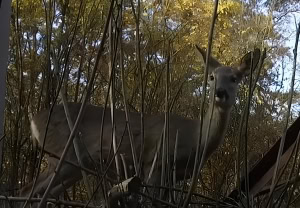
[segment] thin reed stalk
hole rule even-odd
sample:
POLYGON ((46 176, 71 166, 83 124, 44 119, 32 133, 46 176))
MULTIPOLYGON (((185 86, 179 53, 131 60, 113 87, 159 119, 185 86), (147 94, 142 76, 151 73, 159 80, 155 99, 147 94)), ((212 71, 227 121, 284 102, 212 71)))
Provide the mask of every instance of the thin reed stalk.
POLYGON ((127 91, 125 83, 124 61, 124 54, 122 37, 123 35, 122 31, 123 25, 122 12, 122 8, 121 6, 120 24, 119 28, 120 28, 119 38, 120 48, 120 61, 121 79, 122 91, 125 115, 127 129, 129 137, 131 149, 132 159, 133 157, 133 162, 135 173, 138 173, 138 163, 137 156, 136 147, 133 140, 133 136, 131 128, 131 122, 130 115, 128 109, 127 95, 127 91))
POLYGON ((200 116, 200 125, 199 138, 197 142, 197 146, 193 171, 190 188, 184 202, 183 207, 184 208, 188 206, 193 190, 194 191, 196 184, 198 175, 197 175, 200 171, 201 166, 199 165, 198 165, 200 158, 199 159, 200 153, 201 140, 202 132, 204 113, 204 106, 206 99, 207 83, 208 75, 209 59, 211 51, 212 45, 215 22, 217 18, 217 12, 218 8, 219 0, 215 0, 214 7, 214 9, 212 17, 212 21, 210 26, 210 30, 209 34, 208 43, 207 53, 205 63, 205 68, 203 85, 203 92, 201 97, 200 116))

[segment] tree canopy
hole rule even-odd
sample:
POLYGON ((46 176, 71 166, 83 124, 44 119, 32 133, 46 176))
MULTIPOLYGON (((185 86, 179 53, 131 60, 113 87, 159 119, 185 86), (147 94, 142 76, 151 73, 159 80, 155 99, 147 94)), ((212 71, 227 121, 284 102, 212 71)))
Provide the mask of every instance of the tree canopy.
MULTIPOLYGON (((5 157, 1 183, 11 187, 4 192, 15 196, 17 190, 33 179, 36 173, 38 149, 30 139, 29 121, 38 111, 61 101, 58 90, 62 82, 68 101, 80 102, 85 94, 96 59, 97 51, 101 42, 109 8, 110 1, 45 0, 41 1, 31 0, 12 0, 11 28, 6 98, 5 125, 5 157)), ((124 109, 124 96, 131 111, 144 112, 148 114, 162 114, 165 110, 166 100, 171 113, 190 118, 198 119, 201 100, 204 65, 195 48, 195 44, 206 48, 214 4, 211 0, 170 0, 160 1, 156 0, 140 1, 117 0, 114 6, 110 27, 109 39, 105 44, 105 50, 98 67, 92 94, 89 101, 96 105, 105 105, 110 81, 110 70, 113 69, 114 106, 118 109, 124 109), (168 78, 170 96, 166 99, 166 84, 168 78), (125 85, 126 95, 122 91, 122 81, 125 85)), ((256 48, 265 49, 267 55, 260 73, 250 108, 248 144, 249 166, 259 159, 281 135, 283 122, 286 114, 288 94, 284 87, 288 82, 287 72, 291 67, 291 51, 286 42, 294 25, 290 16, 300 11, 296 0, 268 1, 220 0, 214 33, 212 55, 226 65, 237 65, 243 54, 256 48)), ((199 192, 210 197, 217 199, 227 195, 237 185, 237 169, 244 167, 236 162, 237 146, 239 124, 249 91, 248 80, 242 84, 231 118, 231 125, 227 134, 225 144, 214 154, 202 173, 202 181, 199 185, 199 192)), ((83 199, 85 192, 81 185, 73 189, 73 199, 83 199)), ((290 123, 299 115, 296 106, 291 116, 290 123)), ((299 91, 295 90, 295 104, 299 97, 299 91)), ((42 167, 48 165, 44 160, 42 167)))

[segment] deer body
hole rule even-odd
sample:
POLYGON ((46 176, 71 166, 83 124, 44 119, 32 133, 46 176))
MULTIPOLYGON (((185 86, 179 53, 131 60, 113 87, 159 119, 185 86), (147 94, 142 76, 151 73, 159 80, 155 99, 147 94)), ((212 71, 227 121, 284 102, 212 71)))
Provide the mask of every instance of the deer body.
MULTIPOLYGON (((178 149, 183 151, 179 151, 177 157, 181 160, 185 170, 188 159, 190 160, 188 168, 193 169, 193 161, 200 129, 200 121, 182 118, 175 115, 170 115, 169 131, 170 145, 169 149, 171 158, 173 156, 175 143, 176 133, 178 130, 178 149), (188 156, 186 152, 192 153, 188 156)), ((99 162, 100 150, 100 134, 101 120, 104 108, 91 105, 87 105, 85 113, 82 122, 78 130, 87 149, 94 160, 99 162), (93 130, 98 128, 98 132, 93 130)), ((51 119, 51 124, 48 128, 45 146, 45 150, 56 155, 60 156, 62 153, 70 132, 63 131, 68 125, 66 118, 63 117, 64 113, 64 108, 62 104, 54 107, 53 115, 61 115, 63 119, 51 119), (58 137, 60 145, 57 145, 58 137)), ((164 126, 165 120, 164 115, 157 116, 145 115, 145 143, 144 152, 148 152, 144 156, 143 154, 145 169, 149 169, 152 163, 154 155, 159 145, 164 126)), ((210 136, 208 140, 208 146, 207 157, 222 143, 228 120, 227 112, 220 112, 215 108, 212 119, 210 136)), ((115 110, 116 133, 119 144, 122 137, 123 137, 119 150, 119 154, 124 154, 129 165, 132 161, 128 132, 127 133, 126 124, 125 113, 119 110, 115 110)), ((49 112, 50 111, 46 110, 39 113, 31 122, 31 127, 33 135, 37 139, 39 144, 42 145, 46 127, 46 123, 49 112)), ((105 139, 110 137, 112 128, 111 125, 110 109, 107 108, 105 114, 106 116, 103 128, 103 142, 102 149, 105 161, 110 160, 104 155, 108 155, 111 150, 111 140, 105 139)), ((132 130, 135 144, 139 144, 141 139, 140 130, 141 125, 140 120, 140 114, 136 113, 130 113, 132 130)), ((80 108, 81 103, 68 103, 70 114, 75 116, 71 119, 75 120, 80 108)), ((76 163, 77 159, 72 146, 67 159, 76 163)), ((204 118, 204 124, 203 129, 207 129, 206 125, 210 115, 206 114, 204 118)), ((179 180, 183 178, 183 172, 177 176, 179 180)), ((141 151, 140 146, 136 145, 137 152, 141 151)), ((177 165, 179 170, 181 170, 180 163, 177 165)), ((145 177, 149 172, 144 171, 145 177)), ((204 145, 204 140, 202 140, 202 148, 204 145)), ((206 132, 203 131, 203 137, 206 132)))
MULTIPOLYGON (((210 57, 210 99, 211 103, 207 112, 212 111, 210 130, 207 140, 207 149, 204 158, 205 162, 223 141, 228 124, 230 111, 235 101, 238 84, 249 69, 250 69, 251 55, 247 54, 242 60, 241 64, 237 69, 229 67, 223 66, 213 58, 210 57)), ((200 132, 200 120, 192 120, 183 118, 172 114, 169 119, 169 156, 173 157, 174 153, 175 139, 178 131, 178 143, 176 161, 177 180, 182 180, 185 174, 189 178, 193 169, 195 153, 200 132)), ((102 160, 107 161, 111 159, 110 153, 112 145, 112 130, 110 109, 106 109, 104 124, 100 123, 105 108, 88 105, 78 130, 81 139, 94 161, 99 162, 101 153, 100 136, 100 129, 103 124, 103 129, 102 160)), ((138 152, 143 151, 143 174, 145 178, 148 176, 155 154, 160 143, 165 122, 164 115, 146 115, 144 118, 144 137, 144 149, 142 150, 140 145, 141 137, 140 113, 130 113, 131 126, 134 143, 138 152)), ((70 133, 63 106, 59 105, 54 107, 47 133, 45 144, 45 150, 60 156, 69 137, 70 133)), ((125 112, 119 110, 115 110, 115 117, 117 145, 121 140, 121 144, 118 150, 118 154, 124 154, 128 165, 132 163, 131 149, 126 124, 125 112)), ((81 178, 81 174, 78 168, 68 164, 64 164, 60 172, 59 181, 56 181, 51 192, 52 196, 58 196, 66 188, 72 185, 81 178)), ((49 110, 44 110, 35 116, 31 123, 32 134, 38 141, 42 146, 45 132, 47 119, 49 114, 49 110)), ((58 160, 50 157, 48 170, 40 174, 34 193, 37 194, 43 194, 53 174, 58 160)), ((203 151, 205 139, 209 125, 210 117, 209 113, 206 113, 203 122, 203 126, 200 152, 203 151)), ((70 103, 68 105, 73 122, 75 120, 79 111, 80 104, 70 103)), ((72 146, 67 155, 66 160, 77 163, 77 159, 72 146)), ((259 49, 253 52, 253 67, 257 64, 260 54, 259 49)), ((28 195, 29 185, 23 189, 21 195, 28 195)), ((93 166, 88 162, 88 158, 84 158, 86 167, 93 168, 93 166)), ((205 60, 205 52, 200 49, 200 52, 205 60)), ((158 168, 161 163, 161 159, 158 159, 158 168)))

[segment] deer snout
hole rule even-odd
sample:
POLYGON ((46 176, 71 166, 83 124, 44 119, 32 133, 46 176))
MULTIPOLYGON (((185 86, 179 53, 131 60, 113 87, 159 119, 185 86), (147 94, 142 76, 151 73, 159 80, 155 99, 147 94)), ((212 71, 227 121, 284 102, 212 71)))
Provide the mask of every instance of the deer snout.
POLYGON ((226 90, 222 88, 218 88, 215 93, 217 103, 218 102, 222 102, 223 100, 223 102, 227 100, 229 97, 229 96, 226 90))

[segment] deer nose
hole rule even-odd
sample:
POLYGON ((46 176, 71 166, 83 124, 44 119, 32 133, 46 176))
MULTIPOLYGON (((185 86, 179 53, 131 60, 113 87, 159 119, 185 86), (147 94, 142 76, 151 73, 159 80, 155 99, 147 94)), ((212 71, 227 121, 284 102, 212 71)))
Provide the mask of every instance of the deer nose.
POLYGON ((226 90, 222 88, 218 88, 216 91, 216 97, 220 98, 221 99, 225 98, 227 100, 229 96, 226 90))

